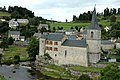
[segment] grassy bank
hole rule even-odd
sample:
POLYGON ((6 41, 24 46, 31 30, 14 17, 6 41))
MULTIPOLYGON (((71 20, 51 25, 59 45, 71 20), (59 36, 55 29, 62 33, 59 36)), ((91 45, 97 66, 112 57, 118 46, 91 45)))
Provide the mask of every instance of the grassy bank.
POLYGON ((43 68, 42 74, 47 75, 45 76, 49 76, 55 78, 60 78, 68 80, 68 79, 75 80, 76 80, 76 77, 71 75, 70 74, 70 73, 63 68, 63 67, 52 64, 51 64, 47 65, 47 66, 43 68))
POLYGON ((89 67, 77 66, 70 66, 69 69, 82 72, 100 72, 101 69, 99 68, 93 67, 89 67))
POLYGON ((28 59, 28 54, 26 50, 28 48, 24 47, 23 47, 12 45, 13 46, 8 46, 10 47, 6 49, 3 53, 4 54, 3 57, 3 59, 4 57, 3 62, 9 60, 13 60, 13 59, 15 55, 19 55, 20 57, 20 61, 24 61, 28 59))
POLYGON ((11 16, 11 14, 7 12, 0 11, 0 16, 9 16, 7 17, 11 16))
POLYGON ((0 75, 0 80, 7 80, 2 76, 0 75))

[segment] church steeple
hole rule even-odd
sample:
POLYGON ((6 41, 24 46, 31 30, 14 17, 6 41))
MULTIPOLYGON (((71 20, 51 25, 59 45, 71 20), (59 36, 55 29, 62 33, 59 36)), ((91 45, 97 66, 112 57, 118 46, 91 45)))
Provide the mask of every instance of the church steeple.
POLYGON ((91 24, 89 28, 90 29, 96 29, 101 30, 101 29, 98 24, 96 12, 96 7, 95 5, 94 10, 92 16, 91 24))

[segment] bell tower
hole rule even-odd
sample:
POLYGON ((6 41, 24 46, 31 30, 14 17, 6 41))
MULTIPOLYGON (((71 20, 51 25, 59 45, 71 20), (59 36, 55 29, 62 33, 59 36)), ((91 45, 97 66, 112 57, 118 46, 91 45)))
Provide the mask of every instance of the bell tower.
POLYGON ((96 12, 96 7, 94 7, 94 11, 93 11, 91 23, 89 27, 87 29, 87 35, 86 39, 88 46, 88 50, 90 63, 95 63, 99 61, 100 59, 101 45, 101 29, 98 24, 96 12))

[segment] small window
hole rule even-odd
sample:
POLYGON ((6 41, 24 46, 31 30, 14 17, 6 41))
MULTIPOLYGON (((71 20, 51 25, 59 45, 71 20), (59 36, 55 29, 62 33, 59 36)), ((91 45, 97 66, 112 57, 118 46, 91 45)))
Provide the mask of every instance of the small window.
POLYGON ((57 55, 58 54, 55 54, 55 58, 57 55))
POLYGON ((65 58, 67 55, 67 50, 65 50, 65 58))
POLYGON ((52 47, 50 47, 51 52, 52 51, 52 47))
POLYGON ((58 45, 58 42, 54 42, 54 45, 58 45))
POLYGON ((58 51, 58 48, 54 48, 54 51, 58 51))
POLYGON ((91 38, 93 38, 93 34, 94 35, 92 31, 91 33, 91 38))
POLYGON ((49 41, 46 41, 46 44, 49 44, 49 41))
POLYGON ((52 45, 52 41, 50 41, 50 45, 52 45))

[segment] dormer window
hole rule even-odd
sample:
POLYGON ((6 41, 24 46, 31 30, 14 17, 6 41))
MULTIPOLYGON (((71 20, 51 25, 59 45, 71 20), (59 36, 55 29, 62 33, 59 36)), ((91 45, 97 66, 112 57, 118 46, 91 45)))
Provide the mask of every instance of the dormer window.
POLYGON ((91 34, 91 38, 93 38, 94 33, 92 31, 91 34))

